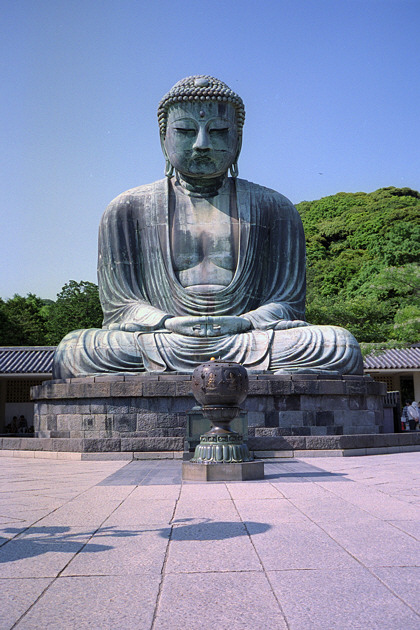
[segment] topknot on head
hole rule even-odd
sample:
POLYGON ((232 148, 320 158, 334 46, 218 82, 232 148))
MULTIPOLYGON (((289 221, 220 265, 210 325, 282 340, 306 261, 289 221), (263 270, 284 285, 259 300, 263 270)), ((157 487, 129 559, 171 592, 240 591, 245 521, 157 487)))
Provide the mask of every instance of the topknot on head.
POLYGON ((245 110, 243 102, 239 95, 237 94, 223 82, 218 79, 208 75, 195 75, 183 79, 177 82, 165 96, 161 100, 158 107, 158 119, 161 137, 165 137, 166 131, 167 117, 169 108, 173 103, 188 102, 212 101, 221 102, 228 102, 232 104, 236 111, 238 130, 239 135, 241 136, 245 117, 245 110))

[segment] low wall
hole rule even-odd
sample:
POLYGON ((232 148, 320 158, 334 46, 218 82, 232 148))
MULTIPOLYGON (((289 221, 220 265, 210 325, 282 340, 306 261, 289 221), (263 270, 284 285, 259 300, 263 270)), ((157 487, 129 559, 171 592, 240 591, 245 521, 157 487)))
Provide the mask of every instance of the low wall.
MULTIPOLYGON (((161 448, 162 442, 157 438, 145 443, 140 439, 113 438, 109 439, 75 438, 15 438, 5 437, 0 439, 0 456, 11 457, 34 457, 32 458, 95 460, 107 459, 114 460, 153 459, 189 459, 193 454, 182 452, 182 438, 172 438, 171 449, 165 450, 161 448), (157 450, 144 450, 144 446, 153 449, 153 443, 157 450)), ((420 431, 399 433, 363 435, 330 436, 250 437, 248 443, 251 454, 258 458, 285 458, 371 455, 415 451, 420 450, 420 431)))
MULTIPOLYGON (((182 450, 186 436, 187 414, 196 404, 191 392, 191 376, 178 374, 112 374, 47 382, 31 389, 32 398, 35 402, 34 421, 36 435, 40 438, 69 438, 83 440, 94 445, 95 440, 105 440, 111 451, 116 439, 124 446, 123 450, 138 451, 159 451, 182 450)), ((272 374, 251 374, 249 394, 242 407, 248 411, 248 438, 272 439, 284 436, 331 436, 381 433, 383 425, 383 401, 386 388, 385 384, 376 382, 369 376, 330 377, 311 375, 276 376, 272 374)))

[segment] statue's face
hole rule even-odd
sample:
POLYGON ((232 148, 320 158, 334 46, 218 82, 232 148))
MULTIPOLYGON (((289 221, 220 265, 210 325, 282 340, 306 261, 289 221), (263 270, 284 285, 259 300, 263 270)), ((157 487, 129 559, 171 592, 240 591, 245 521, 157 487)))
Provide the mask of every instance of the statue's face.
POLYGON ((171 106, 168 113, 167 128, 164 145, 168 158, 176 170, 185 176, 200 179, 205 179, 220 176, 226 173, 237 157, 239 143, 235 109, 231 103, 205 102, 190 102, 175 104, 171 106))

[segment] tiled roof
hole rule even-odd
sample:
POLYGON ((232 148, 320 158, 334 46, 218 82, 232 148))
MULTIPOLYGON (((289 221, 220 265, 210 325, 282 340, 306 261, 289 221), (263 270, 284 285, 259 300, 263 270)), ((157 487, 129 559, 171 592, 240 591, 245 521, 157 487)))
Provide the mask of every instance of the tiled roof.
POLYGON ((14 347, 0 347, 0 374, 18 374, 52 373, 52 366, 53 358, 56 346, 40 346, 26 347, 16 346, 14 347))
POLYGON ((420 347, 417 343, 416 345, 408 348, 398 349, 389 349, 377 354, 371 354, 364 358, 364 366, 365 370, 374 369, 420 369, 420 347))

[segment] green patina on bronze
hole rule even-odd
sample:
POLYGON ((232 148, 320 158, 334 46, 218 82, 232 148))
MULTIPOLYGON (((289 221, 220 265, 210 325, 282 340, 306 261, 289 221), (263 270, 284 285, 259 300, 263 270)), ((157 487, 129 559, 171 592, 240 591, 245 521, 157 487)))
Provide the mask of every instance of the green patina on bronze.
POLYGON ((359 345, 349 331, 335 326, 314 326, 305 322, 305 239, 301 220, 292 203, 281 194, 238 177, 238 160, 241 148, 245 109, 241 98, 223 82, 208 75, 196 75, 179 81, 162 99, 158 112, 161 144, 165 159, 165 179, 126 191, 111 202, 105 212, 99 228, 98 283, 104 317, 102 328, 74 331, 64 338, 57 349, 53 371, 54 379, 114 372, 168 372, 191 373, 195 367, 213 357, 242 363, 255 372, 269 371, 273 373, 362 374, 363 366, 359 345))
POLYGON ((200 442, 196 448, 192 462, 204 464, 217 463, 239 463, 252 461, 247 445, 243 441, 243 436, 231 430, 230 424, 240 413, 239 405, 244 401, 248 393, 249 385, 247 370, 238 363, 218 361, 214 359, 195 368, 192 378, 192 392, 197 401, 201 404, 204 417, 208 419, 212 425, 212 429, 200 437, 200 442))

